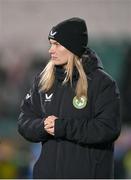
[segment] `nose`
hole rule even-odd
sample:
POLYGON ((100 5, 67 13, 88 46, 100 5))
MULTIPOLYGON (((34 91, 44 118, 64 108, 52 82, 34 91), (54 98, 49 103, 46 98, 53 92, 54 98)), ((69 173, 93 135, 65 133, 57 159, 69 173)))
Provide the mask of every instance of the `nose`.
POLYGON ((53 45, 51 45, 51 47, 49 49, 49 53, 51 54, 55 53, 55 49, 53 45))

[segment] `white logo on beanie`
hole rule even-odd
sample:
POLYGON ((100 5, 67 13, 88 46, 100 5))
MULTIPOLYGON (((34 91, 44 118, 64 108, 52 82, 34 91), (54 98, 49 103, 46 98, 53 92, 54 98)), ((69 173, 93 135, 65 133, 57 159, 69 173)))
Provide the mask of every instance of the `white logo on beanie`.
POLYGON ((50 34, 51 36, 55 36, 57 32, 53 32, 51 29, 50 34))

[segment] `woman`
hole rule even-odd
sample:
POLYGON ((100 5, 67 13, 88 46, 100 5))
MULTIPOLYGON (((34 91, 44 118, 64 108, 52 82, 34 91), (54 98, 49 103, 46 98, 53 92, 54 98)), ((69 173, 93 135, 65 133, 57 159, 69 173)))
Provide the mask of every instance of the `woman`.
POLYGON ((87 48, 88 37, 87 32, 87 28, 84 20, 80 18, 73 18, 63 21, 52 28, 48 36, 51 46, 49 50, 51 57, 51 59, 41 74, 36 77, 32 88, 23 101, 21 107, 21 112, 18 123, 18 129, 21 135, 26 139, 33 142, 42 142, 42 147, 40 156, 34 167, 33 173, 33 177, 38 179, 61 178, 71 179, 76 178, 82 179, 95 178, 113 178, 113 164, 114 142, 119 136, 121 127, 120 120, 120 100, 119 91, 115 81, 104 70, 101 61, 91 49, 87 48))

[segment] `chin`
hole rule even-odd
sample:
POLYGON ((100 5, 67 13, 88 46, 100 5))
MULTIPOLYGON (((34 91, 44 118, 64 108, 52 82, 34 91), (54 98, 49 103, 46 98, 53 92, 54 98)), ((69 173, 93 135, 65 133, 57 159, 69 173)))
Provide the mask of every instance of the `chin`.
POLYGON ((55 65, 61 65, 59 62, 53 61, 51 62, 55 65))
POLYGON ((61 62, 57 60, 52 60, 52 63, 57 66, 63 66, 67 64, 67 62, 61 62))
POLYGON ((52 60, 52 63, 55 65, 61 65, 63 63, 61 63, 57 60, 52 60))

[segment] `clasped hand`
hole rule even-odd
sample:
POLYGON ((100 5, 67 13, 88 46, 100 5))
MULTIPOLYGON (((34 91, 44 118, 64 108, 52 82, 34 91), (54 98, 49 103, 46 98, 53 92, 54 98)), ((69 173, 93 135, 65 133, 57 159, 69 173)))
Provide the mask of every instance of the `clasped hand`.
POLYGON ((44 128, 49 134, 54 135, 54 131, 55 121, 57 118, 56 116, 52 115, 50 116, 49 116, 45 119, 44 124, 44 128))

